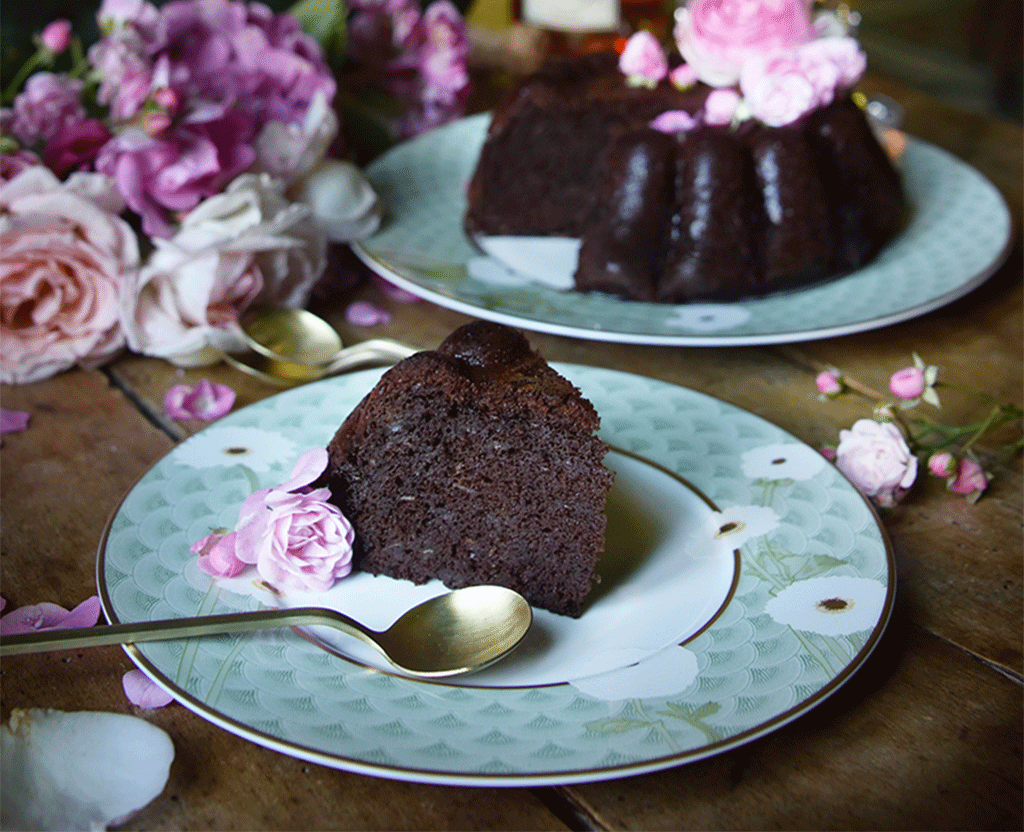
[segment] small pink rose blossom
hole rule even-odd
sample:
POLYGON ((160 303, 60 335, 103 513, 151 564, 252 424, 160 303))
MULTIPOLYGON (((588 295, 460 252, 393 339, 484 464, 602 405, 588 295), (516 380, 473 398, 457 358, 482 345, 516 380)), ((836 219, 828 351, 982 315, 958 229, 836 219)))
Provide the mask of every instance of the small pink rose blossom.
POLYGON ((619 59, 619 69, 626 76, 629 83, 638 86, 654 87, 667 75, 669 67, 667 58, 658 40, 651 32, 641 29, 632 35, 627 41, 619 59))
POLYGON ((957 473, 958 465, 956 457, 952 454, 948 452, 936 452, 930 456, 928 463, 928 467, 931 473, 935 476, 943 478, 947 478, 953 476, 957 473))
POLYGON ((98 621, 100 610, 100 602, 98 596, 93 596, 69 611, 55 603, 45 602, 18 608, 0 618, 0 636, 55 630, 93 627, 98 621))
POLYGON ((976 460, 966 457, 959 461, 955 477, 950 480, 948 486, 949 490, 956 494, 968 497, 972 502, 977 500, 988 486, 988 479, 981 466, 976 460))
POLYGON ((0 407, 0 434, 20 431, 27 428, 30 416, 28 412, 19 411, 6 408, 0 407))
POLYGON ((818 374, 816 378, 816 386, 819 393, 827 397, 832 397, 838 395, 845 389, 843 384, 841 375, 838 370, 827 370, 818 374))
POLYGON ((832 446, 823 446, 820 450, 821 455, 830 461, 835 461, 836 457, 836 447, 832 446))
POLYGON ((840 432, 840 440, 836 453, 836 467, 847 476, 856 488, 880 506, 889 507, 894 506, 916 479, 918 462, 916 458, 910 451, 900 431, 892 423, 880 423, 872 419, 860 419, 851 428, 840 432))
POLYGON ((183 384, 172 386, 165 395, 164 403, 165 411, 171 419, 198 419, 211 420, 219 418, 231 410, 236 396, 235 391, 226 385, 212 383, 206 379, 202 379, 193 388, 183 384))
POLYGON ((355 301, 346 308, 345 319, 352 325, 368 327, 390 322, 392 316, 386 309, 366 301, 355 301))
POLYGON ((70 45, 72 30, 71 23, 65 19, 57 19, 48 24, 43 30, 40 37, 41 43, 51 52, 55 54, 62 54, 70 45))
POLYGON ((698 81, 697 73, 691 65, 684 63, 669 71, 669 82, 676 88, 682 91, 688 90, 695 86, 698 81))
POLYGON ((153 709, 163 707, 173 701, 173 697, 155 683, 138 668, 125 673, 122 679, 122 686, 127 698, 133 705, 145 709, 153 709))
POLYGON ((224 534, 215 532, 192 546, 190 551, 200 555, 199 568, 209 574, 229 577, 238 574, 245 564, 255 564, 259 575, 271 586, 317 592, 326 591, 339 579, 349 574, 352 568, 352 545, 355 531, 338 508, 330 502, 330 489, 310 487, 327 467, 328 457, 325 448, 315 448, 303 455, 295 465, 287 482, 277 487, 262 489, 250 495, 241 506, 236 531, 224 534))
POLYGON ((723 87, 733 85, 739 80, 741 68, 752 57, 790 48, 810 41, 816 35, 812 26, 809 0, 691 0, 677 14, 674 34, 679 51, 685 61, 694 67, 700 80, 712 86, 723 87))
POLYGON ((890 390, 894 395, 903 400, 909 400, 916 399, 921 396, 925 389, 926 383, 924 372, 919 368, 915 366, 901 369, 892 375, 889 385, 890 390))
POLYGON ((649 126, 653 129, 663 133, 674 134, 686 132, 696 126, 697 120, 689 113, 683 110, 673 110, 661 113, 651 121, 649 126))
POLYGON ((704 120, 706 124, 721 126, 730 124, 735 117, 737 108, 742 100, 736 90, 728 89, 715 89, 707 97, 704 108, 704 120))

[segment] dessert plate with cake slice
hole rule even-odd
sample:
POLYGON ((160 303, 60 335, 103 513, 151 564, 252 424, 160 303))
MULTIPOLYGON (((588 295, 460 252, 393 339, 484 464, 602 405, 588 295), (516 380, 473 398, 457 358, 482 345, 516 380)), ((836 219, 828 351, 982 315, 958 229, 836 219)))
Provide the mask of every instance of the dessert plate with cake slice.
MULTIPOLYGON (((606 546, 596 569, 602 578, 575 618, 535 608, 535 627, 508 660, 476 675, 434 683, 404 677, 342 638, 288 630, 145 644, 126 648, 136 664, 184 705, 218 726, 260 745, 318 764, 386 778, 448 785, 527 786, 604 780, 672 767, 750 742, 811 710, 847 681, 878 644, 892 608, 896 584, 892 551, 874 510, 819 453, 761 418, 701 393, 656 380, 601 368, 556 364, 551 366, 580 390, 601 417, 600 437, 611 447, 605 463, 616 475, 608 500, 606 546)), ((295 461, 310 447, 325 447, 351 411, 377 386, 383 371, 375 369, 304 385, 241 409, 182 442, 140 479, 112 515, 100 546, 97 567, 99 594, 112 624, 310 603, 334 606, 380 630, 419 600, 446 591, 438 581, 421 584, 358 572, 340 580, 326 593, 270 593, 254 573, 218 580, 200 571, 190 546, 216 528, 235 526, 241 504, 252 491, 285 482, 295 461)))
POLYGON ((490 118, 482 113, 433 130, 394 148, 370 166, 367 174, 388 208, 380 231, 353 247, 362 260, 379 275, 428 300, 475 316, 533 330, 593 340, 657 345, 718 346, 784 343, 832 337, 884 327, 940 308, 981 285, 1003 262, 1011 242, 1011 216, 999 191, 975 169, 936 146, 909 136, 899 165, 908 204, 906 224, 869 265, 836 280, 763 297, 729 302, 651 303, 571 290, 579 242, 569 238, 493 237, 470 240, 463 229, 467 185, 473 174, 490 118))

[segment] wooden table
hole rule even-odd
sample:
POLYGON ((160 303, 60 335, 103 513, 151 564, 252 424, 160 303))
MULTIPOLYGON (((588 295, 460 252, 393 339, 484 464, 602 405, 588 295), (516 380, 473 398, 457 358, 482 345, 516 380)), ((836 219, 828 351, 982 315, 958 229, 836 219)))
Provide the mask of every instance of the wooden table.
MULTIPOLYGON (((813 711, 765 737, 708 759, 656 773, 588 785, 517 789, 447 787, 396 782, 324 768, 264 749, 213 726, 176 703, 152 712, 135 710, 125 699, 119 679, 133 665, 119 647, 41 654, 3 660, 2 719, 14 708, 93 709, 137 714, 168 731, 177 751, 166 790, 124 827, 131 829, 827 829, 1022 829, 1022 478, 1019 458, 997 469, 995 482, 977 506, 946 492, 941 481, 923 475, 917 493, 883 521, 895 549, 899 584, 894 616, 876 651, 847 684, 813 711)), ((918 350, 945 373, 1010 402, 1022 402, 1021 126, 946 109, 923 95, 876 79, 867 86, 897 96, 907 107, 907 130, 951 151, 993 179, 1011 206, 1018 241, 1006 264, 984 286, 949 306, 904 324, 868 333, 786 346, 728 348, 678 348, 607 344, 533 333, 530 340, 548 359, 615 368, 691 387, 759 414, 815 447, 827 443, 871 408, 869 402, 848 398, 824 407, 812 396, 815 373, 835 364, 865 387, 884 392, 889 375, 918 350)), ((47 600, 69 607, 95 593, 95 549, 109 514, 141 474, 201 424, 170 423, 162 414, 162 395, 173 384, 207 377, 236 387, 239 408, 276 392, 223 366, 182 372, 159 360, 127 355, 101 371, 72 371, 40 383, 2 389, 3 406, 32 413, 28 430, 4 436, 2 450, 2 593, 11 608, 47 600)), ((372 335, 344 323, 343 309, 361 297, 389 307, 394 319, 371 332, 431 348, 467 317, 426 303, 393 304, 365 283, 314 307, 335 322, 347 342, 372 335)), ((942 415, 951 421, 967 416, 964 405, 951 398, 942 415)))

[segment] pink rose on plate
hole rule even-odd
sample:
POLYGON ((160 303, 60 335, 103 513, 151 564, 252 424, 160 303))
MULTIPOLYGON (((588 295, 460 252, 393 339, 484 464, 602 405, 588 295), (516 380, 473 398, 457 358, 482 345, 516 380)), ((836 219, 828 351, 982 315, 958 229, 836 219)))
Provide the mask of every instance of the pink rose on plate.
POLYGON ((123 288, 134 279, 140 260, 136 236, 129 225, 105 207, 119 204, 108 192, 110 182, 98 174, 79 174, 62 184, 46 167, 30 167, 0 186, 0 381, 16 384, 42 380, 75 365, 96 366, 113 356, 125 344, 118 311, 123 288))
POLYGON ((238 350, 243 344, 232 328, 239 314, 255 302, 296 307, 304 305, 326 262, 326 239, 307 206, 284 199, 281 184, 267 175, 244 174, 232 182, 224 192, 209 198, 188 214, 171 240, 155 240, 156 248, 131 289, 125 293, 123 319, 128 346, 138 353, 164 358, 180 366, 200 366, 220 361, 220 351, 238 350))
POLYGON ((678 14, 675 35, 677 46, 685 61, 693 66, 701 80, 712 86, 722 87, 738 82, 743 64, 752 57, 794 47, 812 40, 815 34, 811 21, 809 0, 691 0, 678 14))
POLYGON ((835 465, 853 484, 861 492, 881 507, 893 507, 916 480, 918 460, 910 451, 900 431, 890 422, 881 423, 871 419, 860 419, 849 429, 840 432, 840 442, 836 451, 835 465))
POLYGON ((228 533, 215 532, 193 545, 191 551, 199 556, 199 568, 210 575, 229 577, 239 574, 247 564, 254 564, 262 578, 274 587, 316 592, 325 591, 351 571, 354 533, 351 525, 338 508, 329 502, 330 489, 308 487, 326 468, 328 457, 325 449, 316 448, 303 455, 293 469, 288 482, 273 488, 262 489, 250 495, 242 505, 236 530, 228 533))

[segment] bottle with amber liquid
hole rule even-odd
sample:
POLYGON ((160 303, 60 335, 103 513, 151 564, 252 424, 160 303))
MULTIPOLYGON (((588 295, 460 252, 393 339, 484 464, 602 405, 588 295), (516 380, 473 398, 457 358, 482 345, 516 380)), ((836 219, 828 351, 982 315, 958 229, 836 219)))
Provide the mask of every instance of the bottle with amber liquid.
POLYGON ((544 32, 548 55, 578 56, 590 53, 613 50, 621 52, 627 38, 639 29, 646 29, 663 41, 668 34, 668 0, 512 0, 511 16, 513 23, 524 23, 544 32))

